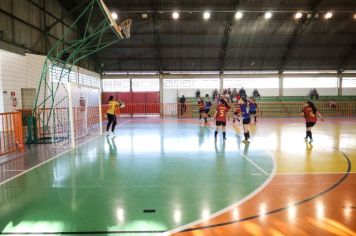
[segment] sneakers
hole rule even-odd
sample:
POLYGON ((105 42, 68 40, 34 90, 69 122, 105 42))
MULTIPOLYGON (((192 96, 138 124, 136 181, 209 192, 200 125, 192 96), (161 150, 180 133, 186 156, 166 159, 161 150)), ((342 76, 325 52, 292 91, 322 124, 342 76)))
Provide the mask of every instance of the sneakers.
POLYGON ((305 137, 304 140, 307 141, 308 141, 308 137, 305 137))
POLYGON ((245 140, 242 141, 242 143, 246 143, 244 144, 249 143, 250 143, 250 141, 245 139, 245 140))
POLYGON ((311 139, 310 138, 309 143, 312 143, 313 141, 313 139, 311 139))

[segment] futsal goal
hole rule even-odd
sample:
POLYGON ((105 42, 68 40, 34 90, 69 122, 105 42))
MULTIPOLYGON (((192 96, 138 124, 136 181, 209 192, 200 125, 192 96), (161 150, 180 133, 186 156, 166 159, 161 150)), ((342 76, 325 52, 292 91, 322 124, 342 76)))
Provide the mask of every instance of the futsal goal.
POLYGON ((130 38, 130 29, 132 21, 128 19, 119 24, 113 19, 109 10, 103 0, 91 0, 78 17, 64 34, 51 48, 44 63, 42 72, 38 88, 36 92, 36 99, 32 113, 28 121, 28 126, 27 143, 52 143, 54 147, 73 147, 88 137, 101 133, 101 126, 100 87, 84 85, 79 85, 75 71, 79 62, 85 58, 121 40, 130 38), (66 40, 71 31, 75 29, 79 23, 85 23, 82 27, 84 32, 81 38, 70 41, 66 40), (117 36, 112 39, 108 39, 108 32, 113 32, 117 36), (104 17, 101 22, 97 20, 100 13, 104 17))

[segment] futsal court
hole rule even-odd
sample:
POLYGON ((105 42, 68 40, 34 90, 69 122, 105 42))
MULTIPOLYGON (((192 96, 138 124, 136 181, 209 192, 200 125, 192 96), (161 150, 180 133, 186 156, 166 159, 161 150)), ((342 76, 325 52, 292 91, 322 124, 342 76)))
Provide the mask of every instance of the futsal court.
POLYGON ((133 235, 158 235, 162 234, 194 235, 308 235, 312 232, 317 235, 355 235, 354 197, 355 193, 355 121, 351 119, 328 119, 323 123, 318 124, 313 145, 303 141, 304 125, 301 118, 289 119, 269 118, 263 119, 253 126, 251 133, 253 138, 250 144, 241 144, 241 129, 237 126, 228 125, 226 142, 219 137, 216 141, 213 136, 214 122, 205 125, 195 119, 183 119, 137 118, 120 120, 115 136, 100 136, 86 142, 75 149, 52 156, 39 151, 35 160, 26 158, 39 150, 30 150, 24 153, 20 162, 16 162, 5 170, 13 178, 3 179, 0 189, 2 198, 1 228, 3 233, 71 233, 133 235))
POLYGON ((152 0, 0 0, 0 235, 58 235, 213 236, 356 236, 356 0, 196 0, 192 1, 152 0))

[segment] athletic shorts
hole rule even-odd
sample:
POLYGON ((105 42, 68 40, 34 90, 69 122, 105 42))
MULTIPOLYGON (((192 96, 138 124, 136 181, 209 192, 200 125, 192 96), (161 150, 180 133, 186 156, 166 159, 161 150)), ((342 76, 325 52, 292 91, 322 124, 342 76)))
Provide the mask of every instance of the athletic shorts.
POLYGON ((205 113, 208 114, 210 111, 210 109, 205 109, 205 113))
POLYGON ((226 122, 220 121, 216 121, 216 126, 226 126, 226 122))
POLYGON ((251 114, 255 115, 256 113, 256 111, 249 111, 249 114, 251 114))
POLYGON ((204 110, 199 110, 199 113, 204 113, 206 111, 204 110))
POLYGON ((250 118, 246 118, 248 119, 243 119, 243 124, 250 124, 251 120, 250 118))
POLYGON ((314 126, 315 124, 315 122, 306 122, 306 127, 309 128, 314 126))
POLYGON ((237 116, 241 113, 239 112, 234 112, 234 115, 237 116))
POLYGON ((108 123, 116 123, 116 116, 112 114, 107 113, 108 123))

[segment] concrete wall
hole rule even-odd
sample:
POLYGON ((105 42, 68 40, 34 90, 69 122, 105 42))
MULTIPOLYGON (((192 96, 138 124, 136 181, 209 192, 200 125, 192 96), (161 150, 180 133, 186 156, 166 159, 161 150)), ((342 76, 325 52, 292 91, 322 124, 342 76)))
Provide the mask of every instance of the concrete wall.
MULTIPOLYGON (((6 112, 13 111, 18 109, 22 109, 21 98, 21 88, 30 88, 37 89, 40 81, 43 65, 46 57, 38 55, 31 54, 27 54, 24 56, 6 51, 0 50, 0 87, 1 91, 0 98, 0 112, 6 112), (17 106, 13 108, 11 97, 11 92, 15 92, 17 102, 17 106)), ((78 67, 76 67, 72 70, 78 73, 94 77, 100 79, 100 74, 78 67)))

